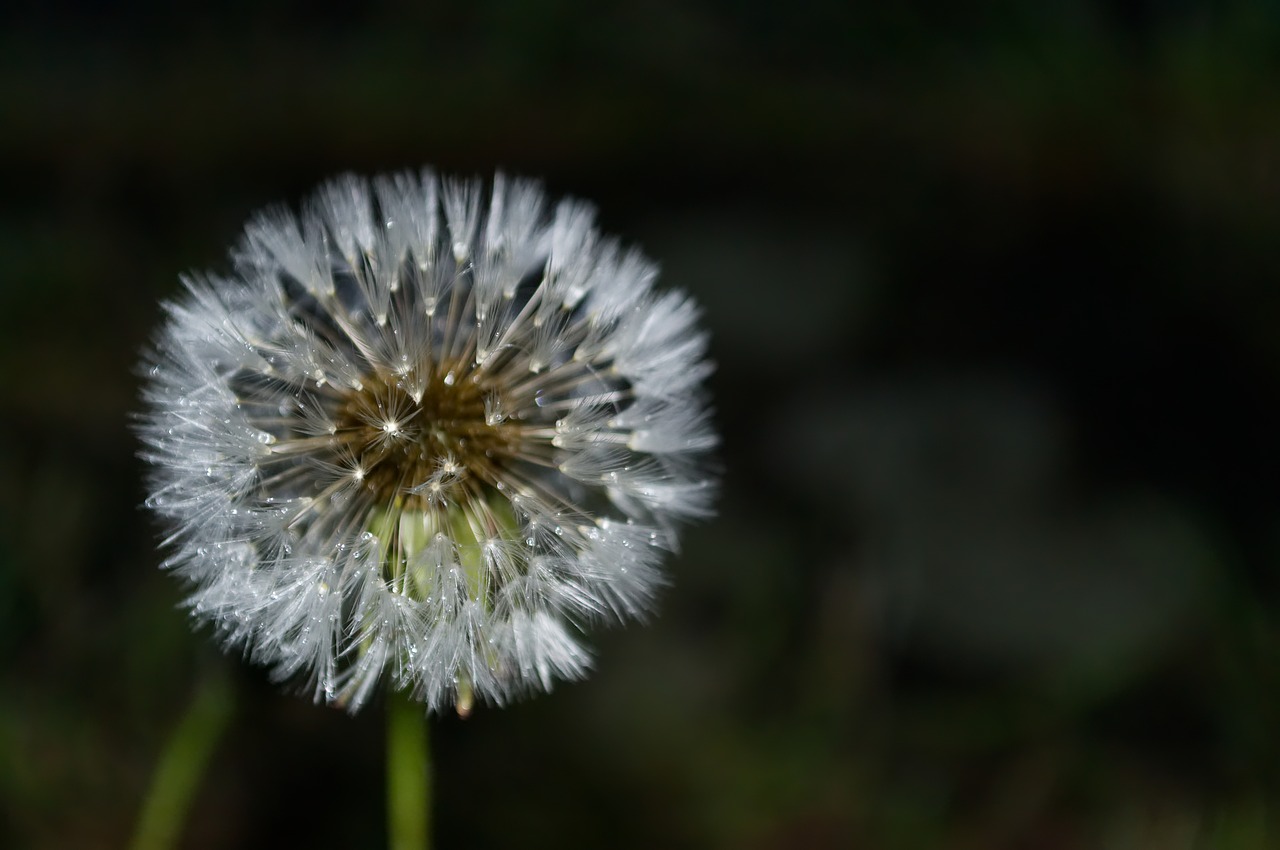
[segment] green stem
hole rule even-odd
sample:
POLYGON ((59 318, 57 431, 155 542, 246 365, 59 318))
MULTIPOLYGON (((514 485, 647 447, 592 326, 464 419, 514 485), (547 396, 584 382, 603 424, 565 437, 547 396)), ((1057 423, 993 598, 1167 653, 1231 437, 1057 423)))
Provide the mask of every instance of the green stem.
POLYGON ((431 800, 430 756, 427 724, 424 706, 398 693, 389 693, 387 707, 387 807, 389 847, 393 850, 426 850, 430 847, 429 828, 431 800))
POLYGON ((192 799, 215 746, 231 716, 232 698, 227 682, 221 675, 214 675, 205 680, 166 744, 156 768, 139 817, 131 845, 132 850, 163 850, 172 846, 182 827, 192 799))

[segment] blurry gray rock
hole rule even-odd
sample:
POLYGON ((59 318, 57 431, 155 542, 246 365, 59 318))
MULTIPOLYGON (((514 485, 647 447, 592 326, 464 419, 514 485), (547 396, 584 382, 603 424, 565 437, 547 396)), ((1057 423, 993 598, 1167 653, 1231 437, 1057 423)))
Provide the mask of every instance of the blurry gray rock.
POLYGON ((1189 514, 1161 493, 1083 493, 1069 473, 1065 423, 1046 394, 1024 382, 983 377, 905 378, 861 388, 781 421, 777 438, 789 448, 788 461, 803 490, 841 500, 857 539, 852 559, 862 573, 874 621, 890 640, 939 661, 965 667, 1055 676, 1073 674, 1110 678, 1174 639, 1194 617, 1198 591, 1213 553, 1189 514))

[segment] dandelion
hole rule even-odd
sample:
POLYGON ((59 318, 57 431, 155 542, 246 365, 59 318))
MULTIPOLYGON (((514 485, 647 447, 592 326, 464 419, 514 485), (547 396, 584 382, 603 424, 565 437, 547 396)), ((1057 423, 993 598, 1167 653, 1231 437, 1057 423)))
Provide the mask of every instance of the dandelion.
POLYGON ((714 490, 704 459, 716 442, 701 384, 711 370, 695 304, 683 293, 654 289, 656 270, 642 255, 597 232, 591 206, 569 199, 550 209, 538 184, 497 176, 488 190, 478 181, 440 180, 428 173, 364 179, 347 176, 324 185, 299 214, 277 208, 254 217, 235 251, 232 274, 188 276, 144 363, 143 457, 152 464, 150 506, 165 522, 168 568, 191 583, 188 609, 223 641, 284 679, 304 678, 315 698, 357 711, 384 681, 439 711, 452 705, 465 714, 477 699, 497 704, 584 675, 592 661, 581 636, 594 623, 640 618, 650 610, 680 523, 709 514, 714 490))

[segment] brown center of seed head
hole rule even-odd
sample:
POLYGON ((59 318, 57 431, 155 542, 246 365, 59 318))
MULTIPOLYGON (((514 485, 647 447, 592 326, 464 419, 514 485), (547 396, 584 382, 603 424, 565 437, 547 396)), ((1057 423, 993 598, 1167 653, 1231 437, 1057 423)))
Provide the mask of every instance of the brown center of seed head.
POLYGON ((459 363, 453 368, 439 364, 422 386, 420 398, 416 398, 418 387, 406 387, 406 383, 393 376, 371 376, 338 407, 335 417, 337 448, 357 460, 363 472, 364 484, 382 504, 401 498, 403 509, 425 508, 433 494, 420 486, 454 466, 457 473, 475 477, 492 484, 493 472, 518 449, 519 432, 517 424, 503 420, 490 424, 486 402, 498 399, 494 389, 459 363))

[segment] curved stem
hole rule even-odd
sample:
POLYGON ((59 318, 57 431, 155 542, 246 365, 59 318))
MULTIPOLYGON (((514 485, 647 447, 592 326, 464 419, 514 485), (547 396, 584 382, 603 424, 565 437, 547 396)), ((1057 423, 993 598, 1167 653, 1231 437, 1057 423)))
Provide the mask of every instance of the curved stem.
POLYGON ((233 701, 229 686, 222 675, 212 675, 204 681, 162 751, 142 808, 131 844, 131 850, 163 850, 172 846, 182 827, 192 800, 217 741, 230 719, 233 701))
POLYGON ((430 755, 427 724, 424 706, 399 693, 389 693, 387 705, 387 806, 389 847, 393 850, 427 850, 430 846, 429 828, 431 801, 430 755))

